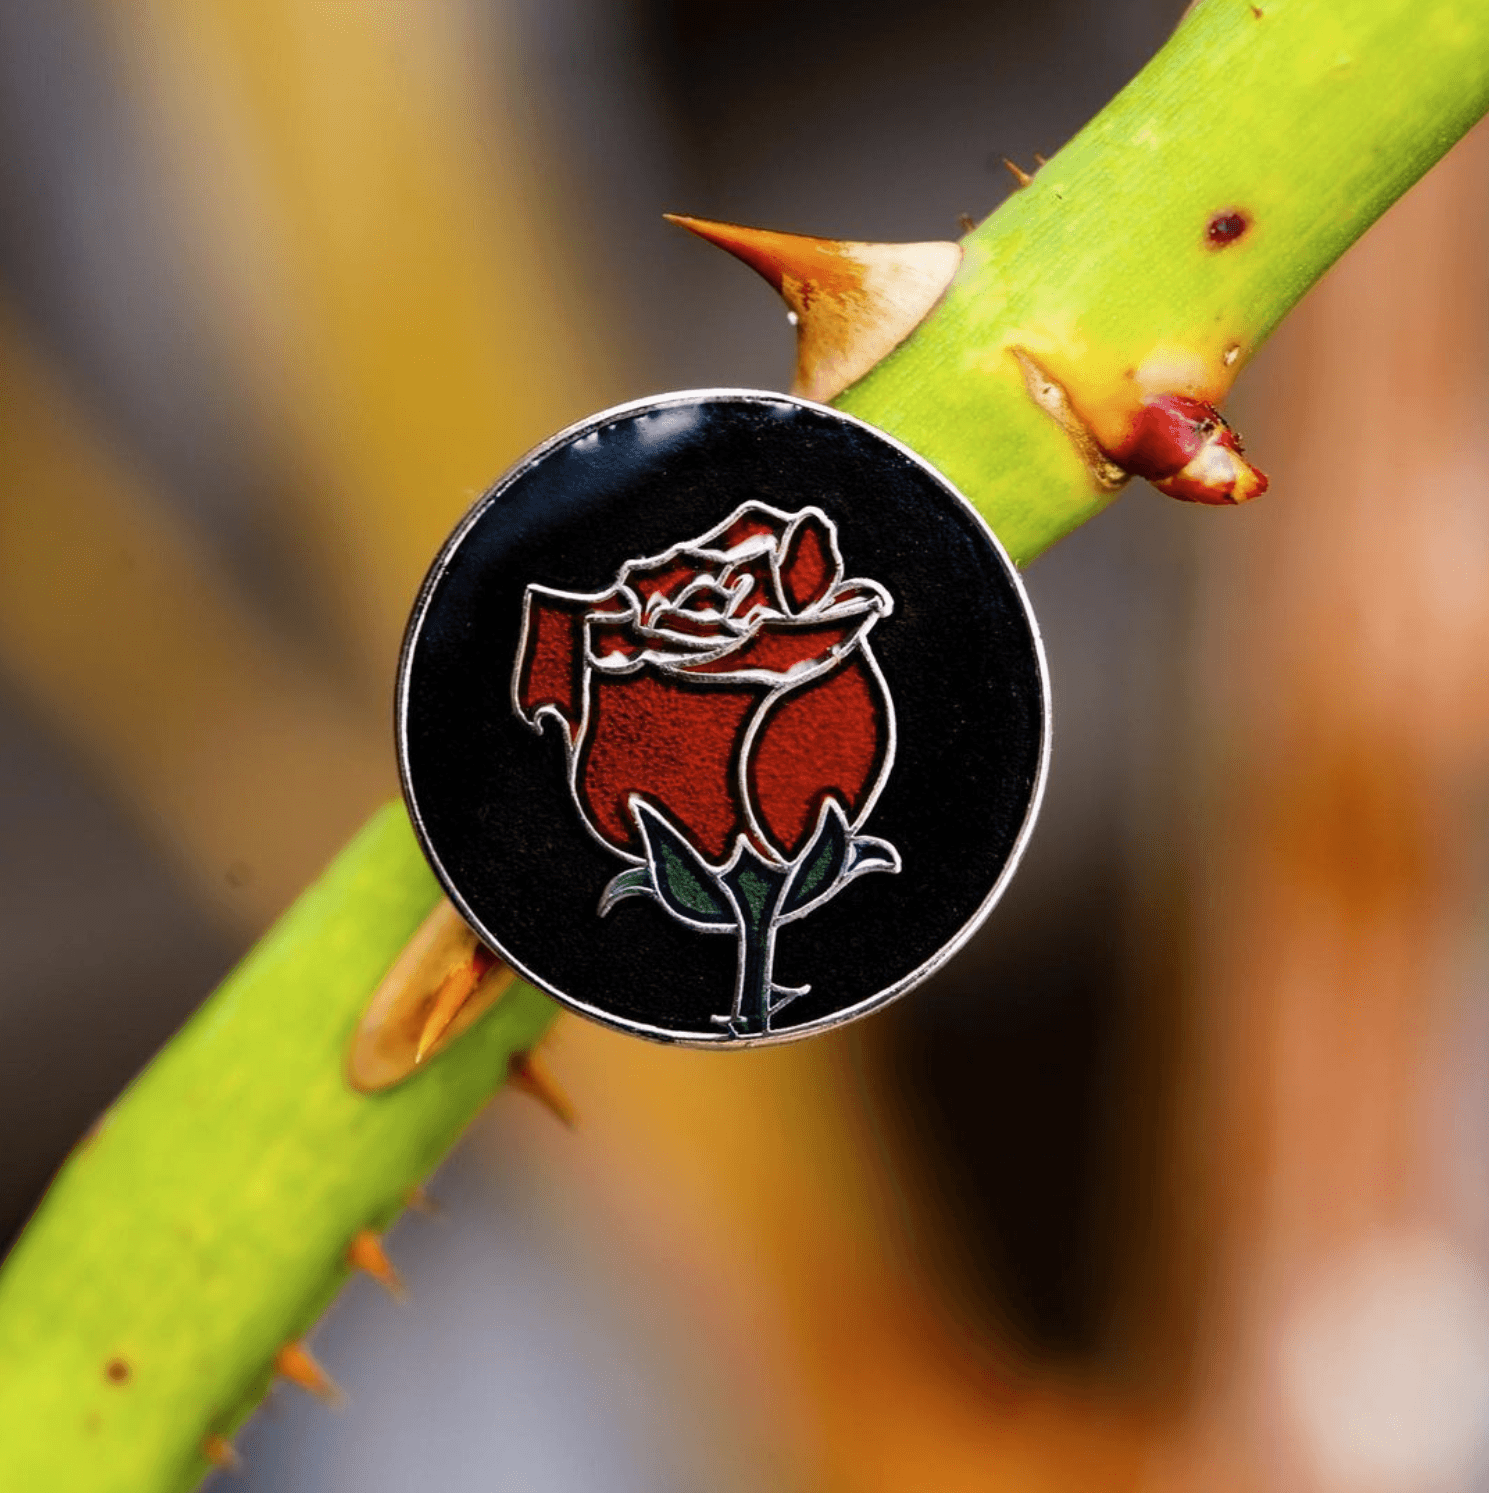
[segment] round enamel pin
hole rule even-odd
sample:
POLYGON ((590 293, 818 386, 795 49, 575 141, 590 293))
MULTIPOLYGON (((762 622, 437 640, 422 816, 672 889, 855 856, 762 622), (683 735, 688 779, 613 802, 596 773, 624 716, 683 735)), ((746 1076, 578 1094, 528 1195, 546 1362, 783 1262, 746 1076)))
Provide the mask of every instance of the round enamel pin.
POLYGON ((480 500, 447 543, 428 575, 409 624, 399 675, 397 723, 401 772, 412 820, 445 891, 478 935, 526 977, 581 1014, 651 1038, 692 1043, 755 1043, 803 1036, 876 1008, 928 976, 967 939, 991 909, 1020 856, 1042 792, 1050 735, 1041 639, 1017 574, 981 516, 927 463, 870 426, 824 406, 768 392, 708 391, 661 396, 598 414, 536 449, 480 500))

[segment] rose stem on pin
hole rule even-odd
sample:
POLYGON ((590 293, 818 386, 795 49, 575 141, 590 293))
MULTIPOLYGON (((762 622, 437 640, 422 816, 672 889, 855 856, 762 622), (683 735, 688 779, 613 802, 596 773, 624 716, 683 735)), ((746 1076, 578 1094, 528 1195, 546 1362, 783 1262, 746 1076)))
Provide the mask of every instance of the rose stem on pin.
MULTIPOLYGON (((1200 0, 1143 74, 962 242, 960 268, 924 319, 836 399, 916 450, 963 489, 1022 563, 1110 504, 1116 488, 1099 465, 1153 446, 1158 480, 1182 477, 1208 439, 1187 400, 1216 409, 1244 363, 1313 282, 1489 106, 1489 6, 1389 0, 1359 6, 1275 5, 1259 21, 1250 5, 1200 0)), ((228 1434, 261 1397, 278 1347, 307 1331, 344 1274, 346 1241, 362 1228, 384 1229, 499 1084, 514 1053, 530 1048, 552 1020, 552 1005, 519 982, 435 1062, 385 1092, 360 1094, 344 1078, 345 1046, 373 991, 440 896, 399 806, 381 811, 112 1107, 91 1144, 70 1158, 0 1272, 0 1487, 178 1488, 209 1436, 228 1434), (77 1374, 77 1363, 109 1364, 123 1341, 136 1368, 95 1435, 79 1436, 100 1373, 77 1374)))

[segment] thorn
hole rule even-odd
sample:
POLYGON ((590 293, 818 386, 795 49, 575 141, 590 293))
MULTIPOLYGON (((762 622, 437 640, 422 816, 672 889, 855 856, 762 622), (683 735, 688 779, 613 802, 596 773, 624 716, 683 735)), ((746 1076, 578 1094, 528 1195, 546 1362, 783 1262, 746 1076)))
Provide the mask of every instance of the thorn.
POLYGON ((1034 178, 1031 174, 1027 173, 1009 158, 1001 157, 1002 162, 1014 178, 1019 188, 1026 188, 1033 182, 1034 178))
POLYGON ((472 1026, 515 982, 516 974, 485 947, 448 900, 442 898, 395 960, 374 993, 352 1039, 347 1055, 346 1076, 351 1088, 362 1093, 380 1092, 407 1079, 417 1068, 472 1026))
POLYGON ((478 944, 467 961, 449 972, 436 991, 433 1003, 419 1035, 414 1056, 415 1064, 421 1063, 444 1034, 486 974, 498 961, 497 956, 483 945, 478 944))
POLYGON ((356 1234, 348 1248, 346 1258, 352 1268, 366 1273, 381 1285, 398 1301, 406 1300, 407 1292, 401 1278, 385 1252, 380 1236, 371 1229, 363 1229, 356 1234))
POLYGON ((276 1355, 274 1362, 275 1372, 329 1404, 341 1404, 344 1399, 343 1393, 301 1342, 292 1342, 283 1346, 276 1355))
POLYGON ((200 1449, 205 1459, 221 1470, 237 1472, 242 1470, 242 1461, 232 1443, 226 1437, 213 1432, 203 1439, 200 1449))
POLYGON ((430 1217, 442 1217, 445 1211, 442 1205, 430 1195, 423 1185, 416 1185, 407 1192, 404 1199, 406 1207, 430 1217))
POLYGON ((508 1066, 508 1082, 514 1088, 536 1099, 570 1130, 576 1127, 576 1114, 572 1104, 537 1055, 529 1050, 512 1054, 508 1066))
POLYGON ((964 234, 969 233, 976 227, 976 220, 970 213, 963 212, 959 214, 959 224, 964 234))
POLYGON ((863 376, 912 333, 945 294, 961 262, 961 247, 949 242, 885 244, 830 240, 670 214, 667 220, 724 249, 752 267, 779 292, 797 321, 797 363, 791 392, 825 402, 863 376))
POLYGON ((1047 164, 1047 160, 1043 155, 1038 152, 1033 152, 1033 158, 1037 165, 1041 168, 1047 164))

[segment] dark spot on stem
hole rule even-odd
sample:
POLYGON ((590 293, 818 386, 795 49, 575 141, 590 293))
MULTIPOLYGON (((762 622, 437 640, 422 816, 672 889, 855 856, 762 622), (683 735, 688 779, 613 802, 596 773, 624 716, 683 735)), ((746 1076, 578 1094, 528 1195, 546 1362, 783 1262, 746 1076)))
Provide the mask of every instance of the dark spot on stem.
POLYGON ((132 1368, 128 1361, 122 1357, 114 1357, 107 1361, 103 1368, 103 1374, 106 1381, 112 1384, 121 1386, 127 1384, 132 1376, 132 1368))
POLYGON ((1206 239, 1211 246, 1217 248, 1224 247, 1239 240, 1250 226, 1250 219, 1244 212, 1237 210, 1228 210, 1212 216, 1206 228, 1206 239))

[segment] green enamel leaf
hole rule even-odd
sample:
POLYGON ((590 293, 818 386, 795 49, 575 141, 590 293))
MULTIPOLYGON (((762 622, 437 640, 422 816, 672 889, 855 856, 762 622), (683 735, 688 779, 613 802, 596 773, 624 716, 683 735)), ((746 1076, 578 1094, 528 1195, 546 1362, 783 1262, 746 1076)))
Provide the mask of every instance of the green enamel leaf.
POLYGON ((819 829, 814 839, 802 856, 782 902, 781 912, 783 916, 799 911, 832 888, 843 870, 848 856, 849 834, 845 817, 836 800, 829 800, 824 810, 819 829))
POLYGON ((643 866, 629 869, 619 874, 608 883, 602 895, 598 911, 600 916, 606 916, 617 902, 627 897, 637 895, 656 896, 650 867, 643 866))
POLYGON ((714 927, 733 928, 736 922, 728 898, 717 886, 713 872, 692 847, 660 814, 644 803, 637 801, 634 809, 646 845, 652 883, 662 903, 676 917, 714 927))

